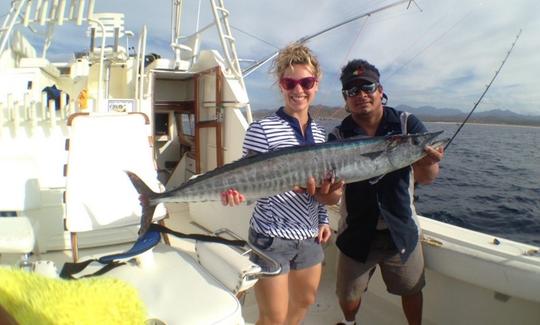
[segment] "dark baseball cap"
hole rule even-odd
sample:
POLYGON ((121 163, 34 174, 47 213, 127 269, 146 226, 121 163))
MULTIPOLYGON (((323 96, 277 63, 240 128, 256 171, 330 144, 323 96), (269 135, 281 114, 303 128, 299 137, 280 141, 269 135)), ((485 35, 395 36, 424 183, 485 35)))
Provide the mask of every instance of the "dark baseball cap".
POLYGON ((367 81, 367 82, 380 84, 379 79, 380 75, 377 68, 366 61, 357 59, 357 60, 348 61, 347 65, 342 68, 342 72, 340 78, 342 85, 342 89, 347 89, 351 87, 354 82, 359 81, 367 81))

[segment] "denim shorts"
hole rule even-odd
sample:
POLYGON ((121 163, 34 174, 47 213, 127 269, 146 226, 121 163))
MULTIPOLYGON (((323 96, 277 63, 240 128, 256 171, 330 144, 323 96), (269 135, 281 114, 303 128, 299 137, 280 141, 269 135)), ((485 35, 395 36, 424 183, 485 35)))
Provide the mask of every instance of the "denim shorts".
MULTIPOLYGON (((279 263, 281 267, 280 275, 287 273, 291 270, 296 270, 308 268, 322 262, 324 258, 324 253, 321 244, 317 242, 316 237, 302 240, 294 240, 277 237, 272 237, 256 232, 250 227, 248 241, 256 248, 279 263)), ((272 264, 256 255, 252 255, 251 261, 261 266, 262 270, 269 272, 274 271, 272 264)))

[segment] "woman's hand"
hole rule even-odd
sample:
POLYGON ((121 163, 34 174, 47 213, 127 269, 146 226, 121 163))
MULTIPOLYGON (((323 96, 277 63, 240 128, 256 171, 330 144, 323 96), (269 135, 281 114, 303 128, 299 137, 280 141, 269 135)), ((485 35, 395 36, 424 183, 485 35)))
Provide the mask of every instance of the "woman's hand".
POLYGON ((239 205, 245 201, 245 196, 234 189, 230 189, 226 191, 221 193, 221 201, 224 206, 231 206, 231 207, 239 205))
POLYGON ((319 227, 319 231, 317 239, 320 244, 325 244, 330 239, 332 232, 332 231, 329 225, 327 224, 320 224, 319 227))

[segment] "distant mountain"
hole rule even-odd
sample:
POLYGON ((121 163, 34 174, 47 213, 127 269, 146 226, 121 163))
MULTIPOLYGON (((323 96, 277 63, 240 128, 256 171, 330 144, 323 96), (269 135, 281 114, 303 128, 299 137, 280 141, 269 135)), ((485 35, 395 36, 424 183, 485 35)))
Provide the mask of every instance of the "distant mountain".
POLYGON ((437 108, 430 106, 413 107, 406 105, 397 105, 396 109, 409 112, 419 116, 460 116, 465 114, 458 109, 448 108, 437 108))
MULTIPOLYGON (((508 110, 496 109, 494 110, 479 112, 474 112, 469 119, 469 122, 474 123, 503 124, 521 125, 536 126, 540 126, 540 116, 522 115, 508 110)), ((416 108, 406 105, 399 105, 395 108, 410 112, 416 115, 421 119, 425 121, 438 122, 462 122, 466 117, 467 113, 457 109, 445 108, 437 108, 429 106, 425 106, 416 108)))
MULTIPOLYGON (((474 123, 503 124, 534 126, 540 126, 540 116, 524 115, 513 112, 509 110, 496 109, 491 111, 474 112, 467 122, 474 123)), ((413 107, 406 105, 397 105, 396 109, 409 112, 414 114, 422 120, 428 122, 462 122, 468 114, 458 109, 450 108, 438 108, 430 106, 413 107)), ((314 105, 310 108, 312 117, 319 120, 326 119, 341 119, 348 115, 343 107, 333 107, 322 105, 314 105)), ((273 113, 275 110, 259 110, 255 109, 254 112, 255 119, 259 119, 273 113)))

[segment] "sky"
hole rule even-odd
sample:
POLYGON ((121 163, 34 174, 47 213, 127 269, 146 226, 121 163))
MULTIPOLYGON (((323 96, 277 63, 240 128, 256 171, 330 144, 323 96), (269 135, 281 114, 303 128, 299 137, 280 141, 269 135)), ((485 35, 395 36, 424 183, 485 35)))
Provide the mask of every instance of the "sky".
MULTIPOLYGON (((403 104, 416 107, 429 106, 458 109, 469 112, 477 102, 513 44, 520 30, 521 34, 505 64, 476 111, 500 109, 531 115, 540 115, 540 0, 416 0, 417 5, 405 3, 350 23, 311 40, 307 44, 315 53, 322 65, 323 77, 314 103, 332 106, 343 106, 339 79, 340 69, 349 60, 359 58, 368 60, 381 71, 381 82, 392 106, 403 104)), ((396 2, 376 0, 293 0, 224 0, 226 8, 230 11, 229 21, 236 41, 239 56, 242 60, 258 60, 296 40, 348 19, 396 2)), ((170 0, 96 0, 96 12, 116 11, 126 13, 126 27, 138 35, 144 23, 148 26, 149 37, 147 52, 155 52, 164 57, 173 57, 170 48, 170 0)), ((253 109, 273 109, 279 107, 282 101, 275 79, 269 72, 270 65, 266 64, 245 79, 253 109)), ((50 52, 54 55, 73 54, 73 44, 89 46, 80 29, 73 28, 55 40, 60 44, 50 52)), ((182 31, 186 36, 195 31, 198 0, 184 0, 185 5, 182 31)), ((199 27, 210 23, 209 1, 202 1, 199 27)), ((0 1, 0 15, 7 13, 10 0, 0 1)), ((202 49, 219 46, 215 40, 203 40, 202 49)), ((249 66, 248 61, 243 66, 249 66)))

